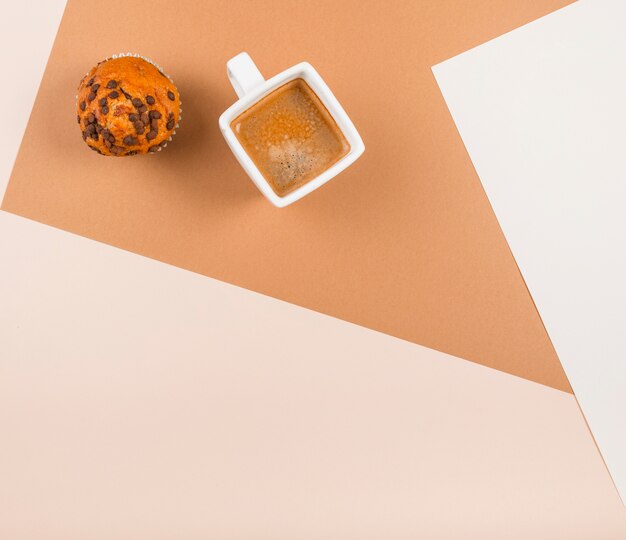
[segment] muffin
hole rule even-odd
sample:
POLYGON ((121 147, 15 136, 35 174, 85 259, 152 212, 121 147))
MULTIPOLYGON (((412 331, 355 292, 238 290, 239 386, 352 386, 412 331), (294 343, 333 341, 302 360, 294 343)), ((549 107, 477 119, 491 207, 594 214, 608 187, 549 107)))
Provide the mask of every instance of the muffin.
POLYGON ((80 82, 77 98, 77 121, 81 128, 83 139, 91 149, 103 155, 118 157, 157 152, 166 145, 174 133, 180 118, 180 95, 172 81, 156 66, 141 57, 128 55, 104 60, 90 70, 80 82))

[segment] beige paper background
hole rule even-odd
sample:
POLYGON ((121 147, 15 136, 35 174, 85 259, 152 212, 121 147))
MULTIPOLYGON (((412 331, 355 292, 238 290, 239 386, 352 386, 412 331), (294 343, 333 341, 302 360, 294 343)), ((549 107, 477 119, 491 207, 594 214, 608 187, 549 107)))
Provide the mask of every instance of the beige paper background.
POLYGON ((0 538, 9 540, 158 539, 328 539, 427 539, 620 540, 626 536, 626 513, 588 433, 573 396, 313 312, 0 212, 0 229, 3 233, 0 330, 3 353, 0 358, 0 538))
POLYGON ((299 2, 145 1, 100 3, 86 0, 69 2, 2 208, 48 224, 365 326, 570 392, 570 388, 465 151, 430 70, 430 66, 569 3, 565 0, 413 0, 388 3, 344 1, 299 2), (245 48, 268 77, 299 61, 308 60, 317 68, 352 117, 368 148, 356 165, 313 195, 285 210, 274 209, 258 194, 226 147, 217 127, 217 116, 236 99, 225 75, 225 61, 245 48), (74 98, 77 81, 95 61, 118 51, 137 51, 158 61, 173 77, 183 94, 184 121, 174 143, 158 156, 128 160, 106 160, 86 150, 75 123, 74 98))

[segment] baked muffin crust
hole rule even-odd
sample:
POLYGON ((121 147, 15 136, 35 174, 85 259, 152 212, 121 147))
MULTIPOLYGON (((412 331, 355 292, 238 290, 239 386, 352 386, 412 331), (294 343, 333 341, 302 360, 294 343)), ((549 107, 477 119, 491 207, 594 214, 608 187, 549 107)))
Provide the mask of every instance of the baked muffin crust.
POLYGON ((180 95, 172 81, 155 66, 142 58, 131 56, 123 56, 103 61, 89 71, 79 84, 77 99, 77 120, 82 132, 83 139, 91 149, 101 154, 119 157, 156 152, 167 143, 178 124, 180 117, 180 95))

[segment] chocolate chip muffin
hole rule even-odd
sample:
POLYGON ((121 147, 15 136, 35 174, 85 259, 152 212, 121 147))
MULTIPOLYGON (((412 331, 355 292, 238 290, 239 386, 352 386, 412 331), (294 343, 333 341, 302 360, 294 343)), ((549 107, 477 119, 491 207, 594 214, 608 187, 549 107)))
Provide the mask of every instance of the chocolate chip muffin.
POLYGON ((110 156, 126 156, 156 152, 166 145, 174 133, 180 119, 180 95, 172 81, 156 66, 142 57, 130 55, 119 55, 101 62, 89 71, 79 85, 77 99, 77 120, 82 132, 83 139, 91 149, 100 154, 110 156))

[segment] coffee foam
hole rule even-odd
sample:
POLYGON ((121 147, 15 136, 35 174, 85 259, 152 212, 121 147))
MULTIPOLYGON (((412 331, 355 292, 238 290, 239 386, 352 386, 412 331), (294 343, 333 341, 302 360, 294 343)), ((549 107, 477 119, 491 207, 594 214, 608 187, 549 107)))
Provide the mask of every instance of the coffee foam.
POLYGON ((231 123, 234 132, 263 175, 278 195, 283 195, 317 176, 348 153, 350 147, 345 137, 317 96, 302 79, 297 79, 282 86, 251 107, 231 123))

